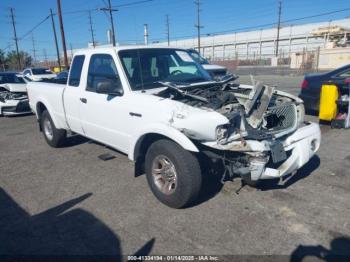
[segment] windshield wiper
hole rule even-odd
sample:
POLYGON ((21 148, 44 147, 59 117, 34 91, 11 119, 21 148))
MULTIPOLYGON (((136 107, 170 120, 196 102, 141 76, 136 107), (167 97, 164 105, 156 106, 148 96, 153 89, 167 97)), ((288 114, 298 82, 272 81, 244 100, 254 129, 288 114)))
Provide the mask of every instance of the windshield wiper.
POLYGON ((190 97, 194 99, 198 100, 202 102, 208 103, 209 102, 206 98, 190 94, 189 94, 185 91, 184 91, 179 88, 184 88, 192 86, 188 84, 182 85, 176 85, 176 84, 172 82, 168 82, 159 81, 155 82, 161 84, 161 85, 169 88, 170 89, 175 91, 181 95, 184 96, 190 97))

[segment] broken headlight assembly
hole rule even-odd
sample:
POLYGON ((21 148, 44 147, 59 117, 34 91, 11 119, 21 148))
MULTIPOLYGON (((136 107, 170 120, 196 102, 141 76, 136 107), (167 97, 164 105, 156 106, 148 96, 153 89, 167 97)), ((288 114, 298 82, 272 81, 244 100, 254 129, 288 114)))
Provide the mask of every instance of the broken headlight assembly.
POLYGON ((216 131, 216 140, 218 141, 227 140, 228 136, 229 137, 228 133, 229 135, 229 125, 226 124, 224 125, 217 126, 216 131))
POLYGON ((299 103, 301 104, 297 105, 297 114, 298 122, 298 126, 301 126, 304 122, 305 112, 305 108, 303 103, 299 103))

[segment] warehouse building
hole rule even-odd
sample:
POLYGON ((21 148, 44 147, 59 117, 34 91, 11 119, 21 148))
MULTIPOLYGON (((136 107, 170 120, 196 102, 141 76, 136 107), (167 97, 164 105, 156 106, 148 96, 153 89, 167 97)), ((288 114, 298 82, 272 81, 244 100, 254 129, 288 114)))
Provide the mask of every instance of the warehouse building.
MULTIPOLYGON (((276 50, 277 29, 274 28, 245 32, 239 32, 227 34, 215 35, 210 35, 201 37, 201 53, 207 58, 214 60, 247 60, 268 59, 275 56, 276 50)), ((345 28, 350 26, 350 18, 345 19, 299 25, 293 25, 283 26, 280 31, 279 43, 278 48, 279 57, 290 57, 292 53, 307 51, 315 51, 318 47, 325 48, 329 39, 327 33, 318 36, 312 33, 321 28, 341 27, 345 28)), ((187 39, 171 41, 170 45, 174 47, 197 48, 197 37, 191 39, 187 39)), ((154 44, 158 45, 165 45, 168 43, 162 42, 154 44)))

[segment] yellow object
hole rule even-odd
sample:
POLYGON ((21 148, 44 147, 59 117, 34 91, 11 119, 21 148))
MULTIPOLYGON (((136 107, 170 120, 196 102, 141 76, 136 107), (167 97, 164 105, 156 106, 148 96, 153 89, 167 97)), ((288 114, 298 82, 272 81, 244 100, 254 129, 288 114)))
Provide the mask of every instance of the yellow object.
POLYGON ((321 120, 330 121, 335 118, 335 117, 337 113, 337 107, 336 100, 338 99, 339 95, 337 86, 332 84, 323 84, 322 87, 320 101, 319 119, 321 120))

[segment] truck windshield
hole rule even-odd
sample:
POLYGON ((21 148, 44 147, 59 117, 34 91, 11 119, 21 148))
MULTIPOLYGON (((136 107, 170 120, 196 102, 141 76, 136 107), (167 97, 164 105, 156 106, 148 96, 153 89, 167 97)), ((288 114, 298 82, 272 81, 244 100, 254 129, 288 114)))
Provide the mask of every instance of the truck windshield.
POLYGON ((52 74, 52 73, 49 69, 43 68, 32 68, 32 71, 33 75, 41 75, 48 74, 52 74))
POLYGON ((177 83, 185 83, 189 84, 208 81, 212 80, 210 75, 198 64, 193 59, 187 51, 175 49, 157 48, 159 49, 135 49, 119 51, 119 56, 131 86, 132 90, 152 89, 153 88, 159 87, 159 81, 177 83))
POLYGON ((195 50, 189 50, 189 52, 193 59, 198 63, 204 65, 209 64, 209 62, 204 58, 195 50))

